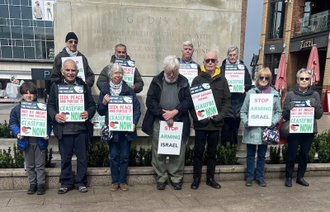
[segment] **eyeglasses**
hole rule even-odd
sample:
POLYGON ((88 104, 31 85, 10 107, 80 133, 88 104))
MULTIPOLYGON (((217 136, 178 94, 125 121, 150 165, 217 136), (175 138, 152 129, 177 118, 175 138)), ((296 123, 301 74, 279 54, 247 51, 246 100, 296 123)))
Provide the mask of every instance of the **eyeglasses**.
POLYGON ((300 79, 300 81, 305 81, 303 80, 308 81, 311 79, 307 77, 308 78, 304 78, 302 77, 298 79, 300 79))
POLYGON ((211 61, 213 63, 217 62, 216 61, 216 59, 207 59, 203 60, 207 63, 209 63, 211 61))
POLYGON ((71 72, 70 71, 72 72, 76 72, 78 70, 76 69, 63 69, 67 72, 71 72))
POLYGON ((264 80, 269 81, 269 77, 266 77, 260 76, 260 78, 258 79, 262 80, 266 79, 264 80))
POLYGON ((75 43, 73 44, 78 44, 78 41, 74 40, 70 40, 68 41, 70 44, 75 43))
POLYGON ((126 54, 126 51, 115 51, 119 54, 126 54))

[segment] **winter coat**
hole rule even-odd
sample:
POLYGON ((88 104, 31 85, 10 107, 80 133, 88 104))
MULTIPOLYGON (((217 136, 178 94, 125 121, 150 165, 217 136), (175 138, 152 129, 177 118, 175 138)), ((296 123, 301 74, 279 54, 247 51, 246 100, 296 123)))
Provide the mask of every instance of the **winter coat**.
MULTIPOLYGON (((162 116, 164 113, 163 109, 159 103, 160 102, 163 86, 164 70, 161 73, 154 77, 151 83, 147 95, 146 104, 147 110, 143 122, 142 127, 142 131, 151 136, 153 135, 153 127, 154 121, 157 117, 160 120, 164 120, 162 116)), ((180 121, 183 122, 183 127, 182 138, 185 139, 189 137, 190 133, 190 120, 188 111, 193 105, 190 93, 189 84, 187 78, 180 74, 179 73, 177 81, 178 92, 178 96, 180 103, 175 108, 180 112, 174 117, 180 117, 180 121)))
MULTIPOLYGON (((240 116, 240 111, 247 93, 252 87, 252 83, 251 78, 249 72, 247 68, 244 64, 243 61, 240 60, 240 64, 243 64, 245 68, 245 80, 244 78, 245 93, 231 93, 231 106, 228 114, 226 118, 239 118, 240 116)), ((226 68, 226 59, 222 61, 222 66, 220 67, 222 76, 225 76, 226 68)))
POLYGON ((317 104, 316 108, 315 106, 314 117, 314 126, 313 133, 317 133, 318 131, 317 126, 317 122, 316 120, 321 118, 323 114, 323 109, 321 104, 320 97, 318 92, 313 90, 312 86, 309 86, 308 90, 304 93, 301 92, 298 85, 296 85, 293 91, 288 92, 284 103, 283 112, 283 118, 286 120, 290 120, 290 116, 289 103, 293 100, 304 100, 315 99, 317 104))
MULTIPOLYGON (((132 88, 130 88, 123 80, 122 90, 119 96, 132 96, 133 98, 133 124, 137 125, 139 119, 141 114, 140 109, 140 104, 132 88)), ((108 104, 106 105, 103 104, 102 101, 105 95, 107 94, 111 97, 109 83, 105 83, 102 88, 99 97, 98 102, 98 106, 97 110, 100 116, 106 115, 105 116, 105 124, 109 124, 108 104)), ((134 132, 125 132, 128 141, 136 140, 137 138, 136 126, 134 132)), ((118 141, 119 139, 119 131, 113 131, 113 139, 118 141)))
MULTIPOLYGON (((62 72, 61 74, 62 62, 62 57, 70 57, 65 48, 60 52, 60 53, 56 55, 51 75, 51 83, 56 82, 58 82, 63 79, 62 72)), ((85 75, 85 80, 88 86, 89 85, 91 88, 93 85, 95 80, 95 76, 88 63, 88 61, 86 57, 80 52, 78 50, 78 52, 77 56, 81 56, 82 58, 85 75)))
MULTIPOLYGON (((262 136, 263 130, 267 127, 256 127, 253 126, 249 127, 245 127, 244 129, 242 143, 250 144, 259 145, 263 144, 262 140, 262 136)), ((273 105, 272 124, 276 125, 280 120, 282 114, 280 97, 278 92, 275 89, 271 88, 271 94, 274 94, 273 103, 273 105)), ((252 88, 247 94, 240 112, 240 117, 243 124, 246 125, 248 122, 249 111, 250 97, 251 94, 261 93, 261 91, 257 88, 252 88)))
MULTIPOLYGON (((102 87, 103 88, 104 83, 109 83, 110 80, 109 75, 109 71, 110 69, 108 64, 106 67, 104 67, 99 76, 97 82, 97 86, 101 92, 102 87)), ((135 87, 134 92, 136 93, 140 93, 143 89, 144 83, 140 74, 137 68, 135 66, 134 79, 134 85, 135 87)), ((115 57, 113 54, 110 61, 110 63, 114 63, 116 58, 115 57)), ((126 60, 131 60, 131 59, 129 55, 127 55, 126 60)))
MULTIPOLYGON (((220 74, 215 76, 212 78, 209 74, 204 71, 204 67, 202 67, 202 71, 199 76, 195 77, 192 83, 192 86, 198 85, 204 83, 209 83, 213 94, 218 113, 218 115, 223 116, 221 117, 226 117, 229 111, 230 107, 230 97, 230 92, 229 88, 228 83, 225 77, 220 74)), ((190 113, 193 119, 194 129, 197 130, 205 130, 209 131, 216 130, 220 130, 224 123, 224 119, 221 121, 215 124, 211 121, 209 121, 207 125, 203 125, 203 124, 199 122, 194 108, 190 109, 190 113)), ((219 69, 218 66, 217 69, 219 69)))
MULTIPOLYGON (((48 113, 53 122, 53 131, 55 135, 58 139, 62 138, 63 131, 63 127, 65 127, 65 123, 58 123, 55 119, 55 115, 59 113, 58 96, 58 85, 66 85, 62 79, 52 84, 49 96, 48 105, 48 113)), ((84 91, 84 104, 85 109, 88 113, 88 118, 89 119, 84 122, 87 130, 89 141, 92 141, 93 135, 93 125, 90 120, 92 119, 96 111, 96 105, 93 99, 91 92, 91 88, 84 83, 82 79, 78 78, 76 78, 78 85, 83 85, 84 91)))
MULTIPOLYGON (((9 123, 10 128, 14 136, 17 137, 17 134, 21 132, 20 123, 21 107, 21 103, 13 108, 10 114, 10 118, 9 123)), ((25 136, 24 137, 23 139, 17 139, 17 146, 23 150, 23 151, 28 147, 29 143, 29 137, 25 136)), ((48 147, 48 140, 46 140, 40 137, 37 138, 40 150, 42 150, 48 147)), ((52 130, 52 125, 50 120, 48 116, 47 119, 47 134, 49 137, 50 139, 50 135, 52 130)))

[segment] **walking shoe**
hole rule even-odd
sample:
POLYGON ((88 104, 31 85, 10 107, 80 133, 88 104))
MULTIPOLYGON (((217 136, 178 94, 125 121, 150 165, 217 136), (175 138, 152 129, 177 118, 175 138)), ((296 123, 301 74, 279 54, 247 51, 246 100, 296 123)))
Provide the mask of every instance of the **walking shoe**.
POLYGON ((110 191, 114 191, 113 192, 118 190, 119 189, 119 185, 117 184, 112 184, 110 188, 110 191))
POLYGON ((41 184, 37 186, 37 195, 44 195, 45 193, 45 185, 43 184, 41 184))
POLYGON ((200 182, 200 178, 194 178, 194 180, 192 184, 191 185, 191 189, 198 189, 200 182))
POLYGON ((167 184, 167 182, 157 182, 157 190, 165 190, 165 188, 167 184))
POLYGON ((292 178, 291 177, 287 177, 285 182, 285 186, 288 187, 292 187, 292 178))
POLYGON ((121 190, 126 191, 130 190, 129 189, 127 184, 125 182, 124 184, 120 184, 120 186, 121 190))
POLYGON ((253 179, 246 179, 246 181, 245 185, 250 187, 251 185, 252 187, 253 179))
POLYGON ((28 195, 31 195, 36 193, 37 189, 37 185, 34 184, 30 184, 30 187, 28 191, 27 192, 28 195))
POLYGON ((181 190, 182 188, 182 183, 172 183, 172 185, 175 191, 176 190, 181 190))
POLYGON ((304 186, 309 186, 309 184, 305 181, 303 177, 297 177, 296 182, 297 183, 304 186))
POLYGON ((267 185, 265 181, 263 180, 265 179, 258 179, 260 180, 256 180, 256 182, 259 186, 264 187, 268 186, 267 185))
POLYGON ((206 181, 206 185, 208 185, 214 188, 219 189, 221 188, 221 185, 216 182, 213 178, 208 178, 206 181))

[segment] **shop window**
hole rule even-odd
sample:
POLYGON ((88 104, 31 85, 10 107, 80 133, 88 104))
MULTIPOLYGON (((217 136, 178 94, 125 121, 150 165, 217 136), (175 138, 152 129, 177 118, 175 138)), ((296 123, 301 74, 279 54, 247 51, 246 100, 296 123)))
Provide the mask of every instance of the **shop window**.
POLYGON ((6 47, 2 46, 1 49, 1 53, 3 54, 1 54, 3 58, 12 58, 12 51, 11 47, 5 46, 6 47))
POLYGON ((5 18, 9 18, 8 6, 6 5, 0 5, 0 11, 1 17, 5 18))
POLYGON ((283 38, 284 23, 285 15, 285 4, 283 0, 271 0, 270 7, 269 24, 268 35, 268 39, 279 39, 283 38))
POLYGON ((22 19, 31 19, 32 15, 32 11, 31 7, 23 7, 21 8, 22 12, 22 19))
POLYGON ((35 49, 32 47, 24 47, 25 57, 25 59, 35 59, 35 49))
POLYGON ((21 18, 20 15, 21 14, 20 11, 20 7, 18 6, 9 6, 10 12, 10 18, 15 18, 19 19, 21 18))
POLYGON ((14 58, 19 58, 23 59, 24 58, 24 54, 23 47, 19 47, 15 46, 16 47, 13 47, 14 58))
POLYGON ((272 75, 273 80, 272 83, 274 86, 278 70, 280 58, 281 57, 281 53, 276 53, 278 54, 270 54, 265 55, 265 67, 266 67, 270 68, 272 75))

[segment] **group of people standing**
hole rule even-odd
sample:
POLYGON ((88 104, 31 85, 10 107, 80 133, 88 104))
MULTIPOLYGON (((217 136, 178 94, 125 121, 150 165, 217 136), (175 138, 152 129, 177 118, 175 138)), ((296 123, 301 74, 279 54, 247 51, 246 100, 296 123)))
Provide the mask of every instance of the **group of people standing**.
MULTIPOLYGON (((273 94, 273 114, 270 128, 276 126, 282 116, 282 112, 279 93, 271 87, 272 74, 268 68, 263 68, 258 72, 256 80, 256 87, 252 88, 251 78, 247 68, 242 61, 238 59, 239 51, 236 46, 231 46, 227 52, 227 57, 222 63, 221 68, 217 67, 219 62, 216 52, 208 52, 204 57, 203 66, 199 66, 192 58, 194 50, 193 45, 190 41, 185 41, 182 47, 182 57, 178 58, 173 55, 166 57, 163 62, 163 70, 152 79, 147 93, 146 102, 147 109, 141 130, 152 137, 152 166, 157 175, 157 190, 164 190, 169 181, 175 190, 182 189, 186 145, 189 137, 192 117, 195 134, 195 145, 193 167, 193 181, 190 189, 198 189, 202 177, 203 155, 207 143, 207 152, 208 156, 206 178, 206 184, 217 189, 221 188, 220 184, 214 179, 216 160, 216 152, 219 141, 223 144, 229 142, 233 145, 238 143, 238 130, 241 122, 245 125, 242 143, 247 143, 247 157, 246 186, 251 186, 254 178, 256 148, 258 152, 256 182, 261 186, 266 186, 264 179, 265 156, 267 147, 262 141, 262 132, 265 127, 251 127, 248 122, 250 94, 273 94), (198 76, 193 79, 192 86, 208 82, 213 94, 218 114, 199 121, 194 108, 187 78, 180 74, 180 64, 197 64, 198 76), (170 128, 176 122, 183 122, 183 128, 180 155, 166 155, 158 153, 160 121, 165 121, 170 128), (231 64, 244 65, 244 91, 240 93, 231 93, 225 76, 226 66, 231 64)), ((57 193, 63 194, 75 188, 83 193, 88 191, 87 186, 87 154, 88 144, 93 135, 93 127, 90 121, 96 112, 105 116, 105 124, 108 125, 108 106, 111 96, 131 96, 133 108, 133 129, 129 131, 114 131, 112 138, 108 140, 112 183, 110 190, 116 192, 119 188, 124 191, 129 190, 126 179, 131 141, 137 139, 136 126, 141 115, 140 106, 136 94, 142 91, 144 84, 137 67, 134 74, 134 83, 129 87, 123 79, 124 69, 114 61, 120 59, 131 60, 124 44, 116 45, 114 54, 111 58, 110 63, 101 72, 96 85, 100 91, 97 107, 91 93, 91 88, 94 84, 95 76, 88 64, 87 58, 77 49, 78 39, 75 33, 69 32, 65 38, 66 47, 56 56, 51 77, 52 84, 49 90, 48 111, 50 126, 58 140, 59 150, 61 157, 61 169, 60 180, 61 186, 57 193), (85 110, 80 115, 84 122, 66 122, 65 118, 59 113, 58 85, 79 85, 83 87, 85 110), (62 62, 62 57, 75 57, 82 56, 85 75, 85 81, 78 77, 78 67, 74 60, 68 59, 62 62), (73 178, 71 160, 74 153, 77 157, 77 174, 73 178)), ((10 126, 14 134, 18 139, 19 147, 23 148, 27 165, 27 173, 30 185, 29 194, 45 194, 44 150, 48 145, 50 130, 46 138, 21 137, 20 132, 20 104, 11 111, 10 126)), ((290 134, 287 158, 286 177, 285 186, 292 186, 292 177, 295 154, 300 143, 299 164, 297 182, 305 186, 309 184, 303 179, 307 164, 307 158, 313 137, 317 130, 316 121, 314 121, 314 132, 307 134, 290 134)), ((297 74, 297 84, 294 90, 288 93, 283 109, 283 116, 285 120, 290 120, 290 110, 295 106, 293 100, 299 99, 310 100, 311 104, 315 109, 315 120, 322 117, 322 109, 319 96, 310 85, 311 75, 310 70, 300 69, 297 74)), ((21 86, 21 93, 25 101, 36 101, 36 87, 31 82, 27 82, 21 86)))

